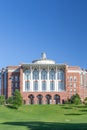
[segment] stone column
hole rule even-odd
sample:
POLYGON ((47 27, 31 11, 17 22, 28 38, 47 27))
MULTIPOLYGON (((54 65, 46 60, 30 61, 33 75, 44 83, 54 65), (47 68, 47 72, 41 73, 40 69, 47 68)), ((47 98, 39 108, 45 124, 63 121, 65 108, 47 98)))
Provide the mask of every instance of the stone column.
POLYGON ((48 65, 47 77, 47 89, 48 93, 50 90, 50 86, 49 75, 49 67, 48 65))
POLYGON ((30 87, 30 91, 34 92, 33 91, 33 72, 32 65, 30 68, 31 72, 31 76, 30 87))
POLYGON ((42 91, 41 86, 41 69, 39 65, 39 74, 38 87, 38 91, 42 91))
POLYGON ((23 91, 23 69, 21 65, 20 70, 20 92, 22 95, 23 91))

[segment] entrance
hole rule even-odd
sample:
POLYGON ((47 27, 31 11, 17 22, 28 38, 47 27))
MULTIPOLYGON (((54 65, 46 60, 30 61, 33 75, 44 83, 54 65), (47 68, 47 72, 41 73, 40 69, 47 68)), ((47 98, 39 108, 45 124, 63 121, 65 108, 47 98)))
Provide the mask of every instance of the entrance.
POLYGON ((48 94, 47 96, 46 94, 47 104, 50 104, 51 97, 52 96, 48 94))
POLYGON ((54 97, 55 103, 56 104, 60 104, 60 96, 56 94, 54 97))
POLYGON ((38 104, 42 104, 42 100, 43 96, 40 94, 37 96, 38 100, 38 104))
POLYGON ((33 96, 32 94, 28 96, 29 98, 29 104, 34 104, 34 94, 33 96))

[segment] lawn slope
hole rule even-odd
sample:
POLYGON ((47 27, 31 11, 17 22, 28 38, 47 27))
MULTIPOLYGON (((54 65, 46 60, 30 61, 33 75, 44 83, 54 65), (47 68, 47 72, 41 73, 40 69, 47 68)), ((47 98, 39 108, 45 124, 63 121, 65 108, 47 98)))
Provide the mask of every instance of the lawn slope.
POLYGON ((0 130, 87 130, 87 106, 82 105, 78 106, 72 105, 28 105, 26 106, 27 105, 20 107, 18 110, 10 108, 4 106, 0 106, 0 130))

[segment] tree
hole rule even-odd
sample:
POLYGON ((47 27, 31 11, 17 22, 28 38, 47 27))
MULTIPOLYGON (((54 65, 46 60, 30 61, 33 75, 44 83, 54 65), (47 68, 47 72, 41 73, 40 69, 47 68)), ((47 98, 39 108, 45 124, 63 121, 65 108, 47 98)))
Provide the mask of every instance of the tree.
POLYGON ((70 100, 72 104, 73 103, 77 105, 81 103, 81 99, 79 95, 77 94, 76 94, 72 96, 70 100))
POLYGON ((15 90, 13 97, 13 105, 17 110, 18 108, 19 107, 22 105, 22 97, 19 91, 20 90, 15 90))
POLYGON ((5 103, 5 96, 4 95, 0 95, 0 105, 4 105, 5 103))

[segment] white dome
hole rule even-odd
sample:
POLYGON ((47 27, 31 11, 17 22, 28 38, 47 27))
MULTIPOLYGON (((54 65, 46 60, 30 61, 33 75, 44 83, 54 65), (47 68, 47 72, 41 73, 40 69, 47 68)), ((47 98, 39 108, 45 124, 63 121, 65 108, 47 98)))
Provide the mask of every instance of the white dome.
POLYGON ((55 61, 51 60, 35 60, 33 61, 32 62, 32 63, 37 64, 55 64, 55 61))
POLYGON ((37 64, 55 64, 55 61, 47 59, 46 56, 46 55, 47 54, 43 53, 40 55, 42 56, 41 59, 32 61, 32 63, 37 64))

